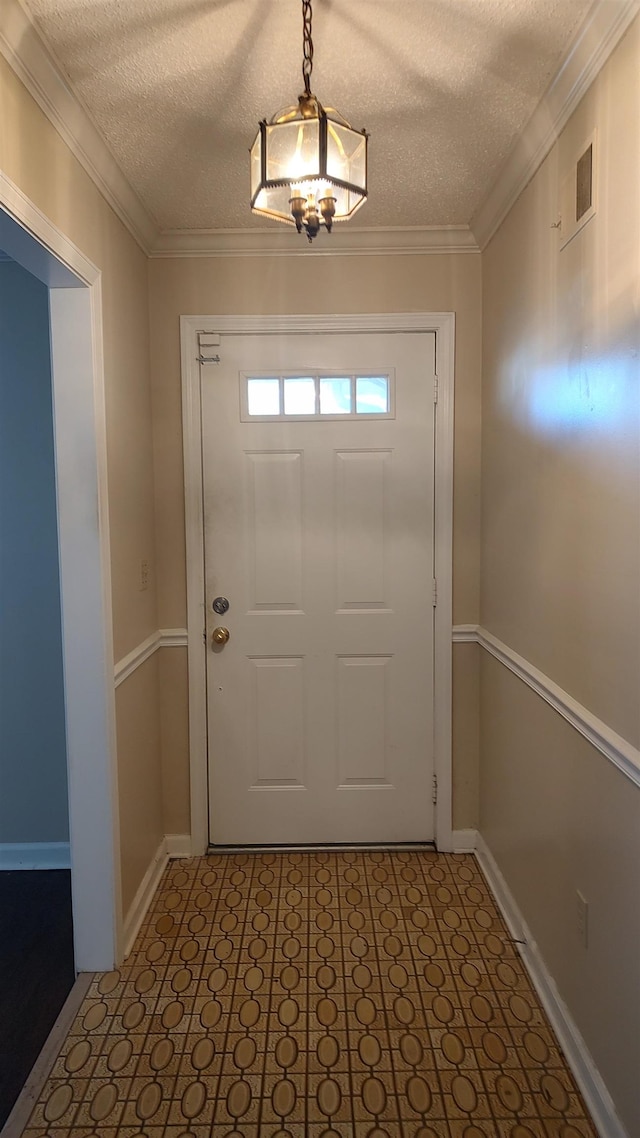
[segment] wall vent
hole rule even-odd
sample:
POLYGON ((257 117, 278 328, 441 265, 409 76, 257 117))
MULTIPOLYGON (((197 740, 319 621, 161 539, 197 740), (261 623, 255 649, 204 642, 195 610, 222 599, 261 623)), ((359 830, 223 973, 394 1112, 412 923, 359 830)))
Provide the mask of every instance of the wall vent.
POLYGON ((576 203, 575 220, 579 222, 593 205, 593 146, 591 142, 587 148, 578 160, 576 168, 576 203))
POLYGON ((560 249, 562 249, 577 235, 596 212, 595 190, 596 186, 596 137, 595 132, 584 141, 578 150, 573 152, 568 166, 565 166, 561 180, 559 209, 560 223, 558 227, 560 236, 560 249))

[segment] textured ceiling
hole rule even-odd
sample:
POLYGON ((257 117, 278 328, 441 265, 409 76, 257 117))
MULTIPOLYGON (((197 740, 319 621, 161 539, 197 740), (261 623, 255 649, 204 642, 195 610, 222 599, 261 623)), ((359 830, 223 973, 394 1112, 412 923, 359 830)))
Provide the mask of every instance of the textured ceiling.
MULTIPOLYGON (((337 107, 356 128, 370 131, 370 199, 352 223, 367 226, 466 225, 490 188, 500 166, 558 68, 592 0, 315 0, 313 27, 315 54, 312 88, 322 102, 337 107)), ((301 0, 27 0, 26 7, 139 197, 163 229, 246 228, 265 224, 248 211, 248 151, 259 120, 296 101, 301 88, 301 0)))

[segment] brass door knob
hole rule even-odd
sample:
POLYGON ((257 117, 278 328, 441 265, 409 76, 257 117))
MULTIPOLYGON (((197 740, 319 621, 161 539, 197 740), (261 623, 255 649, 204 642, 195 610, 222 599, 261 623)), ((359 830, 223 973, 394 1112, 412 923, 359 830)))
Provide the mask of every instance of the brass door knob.
POLYGON ((229 629, 219 626, 212 631, 212 642, 217 645, 225 645, 229 639, 230 636, 229 629))

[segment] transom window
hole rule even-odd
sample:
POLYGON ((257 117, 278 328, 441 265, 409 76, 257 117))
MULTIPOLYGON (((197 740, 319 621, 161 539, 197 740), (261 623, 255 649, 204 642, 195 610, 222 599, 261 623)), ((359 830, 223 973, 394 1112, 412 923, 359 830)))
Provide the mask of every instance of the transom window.
POLYGON ((393 418, 393 374, 353 374, 333 373, 303 374, 299 373, 267 374, 251 374, 241 373, 241 408, 243 421, 266 421, 296 419, 300 420, 363 419, 373 416, 393 418))

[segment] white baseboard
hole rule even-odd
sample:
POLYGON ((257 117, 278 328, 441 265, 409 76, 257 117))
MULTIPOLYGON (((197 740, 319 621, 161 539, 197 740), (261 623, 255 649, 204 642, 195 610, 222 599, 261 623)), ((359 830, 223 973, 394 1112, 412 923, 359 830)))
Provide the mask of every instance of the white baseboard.
POLYGON ((129 955, 157 888, 168 861, 168 857, 165 838, 163 838, 143 878, 124 920, 123 933, 125 958, 129 955))
POLYGON ((173 858, 185 858, 191 856, 191 834, 172 834, 163 838, 144 876, 124 921, 124 934, 125 958, 131 952, 134 942, 158 887, 163 873, 169 860, 173 858))
POLYGON ((513 895, 482 835, 477 833, 475 854, 512 936, 520 942, 517 946, 529 975, 557 1037, 601 1138, 630 1138, 617 1115, 613 1101, 580 1032, 559 993, 513 895))
POLYGON ((169 834, 165 837, 167 853, 169 858, 190 858, 192 855, 192 840, 190 834, 169 834))
POLYGON ((473 829, 452 830, 452 851, 455 853, 466 853, 475 851, 476 847, 477 831, 473 829))
POLYGON ((66 843, 10 843, 0 844, 0 870, 37 870, 70 869, 70 844, 66 843))

